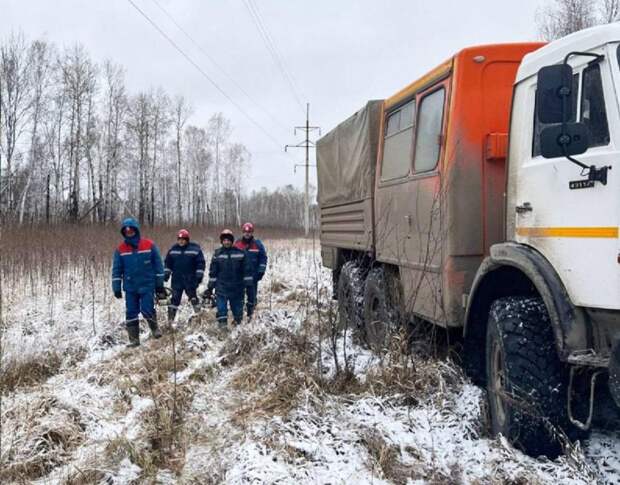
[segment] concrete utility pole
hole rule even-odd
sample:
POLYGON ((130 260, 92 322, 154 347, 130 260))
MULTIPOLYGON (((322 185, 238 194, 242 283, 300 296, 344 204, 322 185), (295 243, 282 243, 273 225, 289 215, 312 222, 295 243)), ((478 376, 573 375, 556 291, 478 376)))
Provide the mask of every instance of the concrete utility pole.
POLYGON ((305 235, 308 236, 309 232, 310 217, 309 214, 309 169, 310 165, 309 160, 309 149, 315 147, 314 142, 310 141, 309 136, 311 131, 318 130, 320 136, 321 133, 319 126, 309 126, 309 103, 306 104, 306 121, 305 126, 297 126, 293 129, 296 136, 298 130, 304 131, 306 136, 304 141, 295 145, 285 145, 285 153, 290 148, 305 148, 305 162, 303 165, 305 168, 305 185, 304 208, 305 212, 304 217, 304 225, 305 235))

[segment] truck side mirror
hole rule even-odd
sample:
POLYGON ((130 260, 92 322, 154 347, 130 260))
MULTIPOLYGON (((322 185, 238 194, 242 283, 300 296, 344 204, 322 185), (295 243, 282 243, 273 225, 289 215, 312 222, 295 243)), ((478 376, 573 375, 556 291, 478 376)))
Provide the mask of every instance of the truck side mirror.
POLYGON ((545 158, 552 158, 577 155, 585 152, 588 148, 589 142, 588 129, 583 122, 575 122, 571 123, 566 123, 564 127, 560 124, 547 127, 542 130, 540 138, 541 155, 545 158))
POLYGON ((572 68, 567 64, 545 66, 539 70, 537 78, 536 103, 536 109, 538 120, 542 123, 546 124, 553 123, 559 123, 573 119, 574 115, 571 101, 572 79, 572 68))

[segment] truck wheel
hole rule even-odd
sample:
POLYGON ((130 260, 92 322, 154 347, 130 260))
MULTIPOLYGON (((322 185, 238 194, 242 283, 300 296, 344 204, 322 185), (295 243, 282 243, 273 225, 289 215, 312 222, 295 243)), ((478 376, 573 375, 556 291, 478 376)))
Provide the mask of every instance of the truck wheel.
POLYGON ((349 261, 343 265, 340 271, 337 290, 338 294, 338 309, 339 325, 341 329, 350 328, 358 332, 362 325, 363 296, 364 292, 364 280, 361 266, 357 262, 349 261))
POLYGON ((375 267, 370 271, 366 280, 365 290, 363 299, 364 303, 364 332, 366 342, 371 349, 378 353, 384 352, 389 343, 390 336, 398 326, 398 322, 397 311, 393 304, 393 299, 390 294, 390 286, 388 283, 388 277, 383 267, 375 267))
POLYGON ((487 386, 492 433, 504 435, 508 440, 531 456, 546 455, 553 459, 563 451, 556 432, 559 427, 567 433, 571 433, 567 413, 568 367, 560 361, 555 347, 554 336, 546 308, 541 298, 527 297, 507 297, 496 300, 491 306, 486 335, 486 360, 487 386))

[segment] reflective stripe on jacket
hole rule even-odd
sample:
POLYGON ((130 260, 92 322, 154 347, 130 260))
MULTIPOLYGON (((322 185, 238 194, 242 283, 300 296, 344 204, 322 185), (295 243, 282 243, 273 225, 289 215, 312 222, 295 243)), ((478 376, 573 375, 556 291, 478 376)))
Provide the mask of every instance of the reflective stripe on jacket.
POLYGON ((233 246, 229 248, 220 247, 214 253, 211 260, 209 271, 209 288, 215 288, 216 292, 223 295, 233 295, 243 291, 244 286, 249 286, 253 284, 254 279, 249 262, 245 252, 233 246))
POLYGON ((235 247, 246 252, 250 262, 251 274, 255 278, 260 274, 265 274, 268 260, 266 250, 262 242, 258 239, 253 238, 247 241, 242 238, 235 242, 234 247, 235 247))
POLYGON ((195 243, 191 242, 184 246, 176 244, 168 251, 165 260, 165 274, 172 274, 171 286, 175 289, 189 288, 190 289, 196 288, 204 275, 206 265, 203 253, 201 247, 195 243))
POLYGON ((123 290, 127 292, 132 292, 145 293, 150 291, 154 291, 156 287, 163 286, 164 271, 160 253, 156 245, 150 239, 140 239, 136 247, 124 242, 120 244, 114 254, 112 273, 112 285, 113 291, 121 291, 121 281, 123 290))

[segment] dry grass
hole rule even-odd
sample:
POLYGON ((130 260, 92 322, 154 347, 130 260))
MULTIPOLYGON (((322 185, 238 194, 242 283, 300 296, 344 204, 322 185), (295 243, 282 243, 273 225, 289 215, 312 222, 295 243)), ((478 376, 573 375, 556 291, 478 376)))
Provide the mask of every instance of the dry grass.
MULTIPOLYGON (((46 264, 60 263, 65 266, 92 260, 109 265, 113 249, 121 242, 120 221, 117 225, 101 226, 90 225, 18 226, 8 231, 0 231, 0 246, 3 251, 3 266, 7 269, 15 265, 30 269, 40 268, 46 264)), ((163 251, 176 242, 175 237, 178 226, 161 226, 149 227, 145 225, 141 231, 143 236, 153 240, 163 251)), ((209 226, 187 226, 193 239, 202 245, 205 250, 212 251, 212 244, 217 243, 221 227, 209 226)), ((262 239, 279 239, 283 240, 301 237, 301 230, 293 230, 270 228, 259 228, 256 236, 262 239)), ((232 228, 236 235, 240 235, 240 229, 232 228)))
POLYGON ((414 458, 414 463, 403 463, 401 449, 396 445, 390 442, 379 432, 371 429, 366 432, 362 439, 362 443, 365 447, 368 453, 370 461, 368 465, 372 470, 378 470, 384 478, 397 485, 406 485, 410 480, 421 481, 430 485, 459 485, 463 483, 462 472, 458 464, 455 464, 445 473, 425 463, 416 450, 407 446, 405 450, 409 456, 414 458))
POLYGON ((11 434, 13 441, 6 454, 3 458, 5 465, 0 471, 0 482, 21 481, 29 481, 43 476, 55 467, 64 462, 70 452, 78 446, 83 440, 84 427, 81 422, 81 417, 79 411, 59 402, 54 397, 36 397, 21 405, 8 410, 3 418, 13 428, 11 434))
POLYGON ((0 394, 12 393, 16 388, 34 385, 43 382, 58 372, 61 367, 64 358, 59 354, 55 352, 44 352, 46 353, 36 355, 26 361, 10 362, 4 366, 0 375, 0 394))
POLYGON ((297 405, 300 391, 308 387, 314 387, 318 389, 314 368, 314 360, 316 356, 316 347, 303 332, 298 334, 280 327, 276 327, 271 330, 272 343, 268 346, 258 350, 254 349, 254 357, 235 374, 231 382, 232 387, 243 392, 252 394, 253 397, 233 413, 233 422, 242 425, 257 418, 276 415, 285 416, 297 405))
POLYGON ((61 483, 63 485, 73 485, 94 484, 105 483, 108 475, 106 471, 95 468, 80 468, 74 467, 74 470, 69 473, 67 477, 65 477, 61 483))
POLYGON ((150 341, 137 352, 133 350, 126 350, 118 361, 111 365, 109 361, 100 365, 100 384, 110 384, 118 389, 120 398, 115 404, 115 410, 124 415, 130 410, 132 401, 135 396, 149 399, 154 403, 140 414, 141 425, 138 440, 129 440, 123 436, 109 441, 104 451, 109 463, 119 463, 122 459, 127 458, 142 469, 141 479, 153 478, 160 469, 168 469, 177 473, 181 471, 187 446, 186 440, 185 417, 193 398, 193 379, 186 380, 181 383, 175 383, 174 373, 183 370, 194 356, 194 352, 181 341, 178 334, 174 335, 170 332, 158 341, 150 341), (176 340, 176 352, 172 352, 172 340, 174 336, 176 340))
POLYGON ((242 332, 235 338, 227 339, 218 354, 222 358, 220 362, 222 366, 240 366, 248 364, 253 361, 256 356, 266 345, 268 336, 266 332, 252 333, 246 332, 242 332))
POLYGON ((68 354, 63 355, 53 350, 49 350, 40 353, 34 354, 23 360, 15 361, 9 361, 4 365, 0 374, 0 394, 4 394, 14 392, 17 388, 21 388, 35 386, 44 382, 52 376, 58 373, 63 365, 68 366, 72 366, 84 359, 87 351, 85 347, 81 347, 68 354))
POLYGON ((270 287, 270 291, 275 294, 281 293, 283 291, 289 289, 289 286, 285 284, 285 283, 278 279, 272 279, 270 287))
MULTIPOLYGON (((379 433, 370 429, 362 440, 369 454, 371 468, 380 470, 384 478, 397 485, 404 485, 412 481, 422 481, 431 485, 459 485, 463 483, 462 470, 458 464, 452 465, 446 474, 434 467, 430 467, 421 460, 414 463, 404 464, 401 459, 401 452, 398 446, 390 443, 379 433)), ((405 451, 411 456, 416 457, 416 450, 408 446, 405 451)), ((497 483, 492 480, 484 483, 497 483)), ((500 482, 504 484, 508 482, 500 482)))
POLYGON ((383 477, 391 481, 397 485, 406 485, 408 478, 412 476, 413 470, 402 463, 401 458, 401 453, 399 447, 386 441, 382 435, 375 430, 369 430, 364 436, 362 441, 368 452, 370 460, 369 467, 374 470, 379 468, 383 477))

